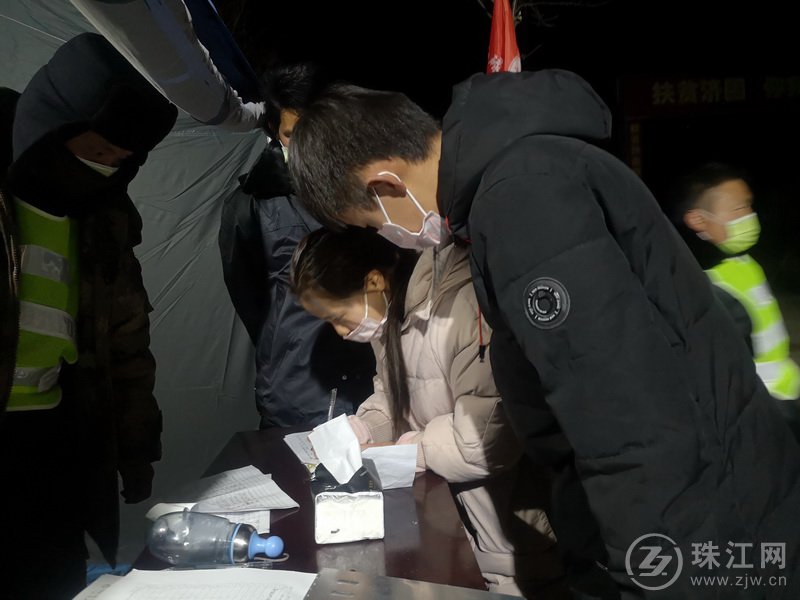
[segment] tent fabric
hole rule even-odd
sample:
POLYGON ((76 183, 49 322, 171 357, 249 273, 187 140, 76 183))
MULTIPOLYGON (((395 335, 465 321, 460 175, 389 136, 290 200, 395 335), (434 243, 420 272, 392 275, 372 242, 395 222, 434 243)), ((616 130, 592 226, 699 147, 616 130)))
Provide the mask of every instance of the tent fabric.
POLYGON ((257 76, 217 12, 216 8, 211 0, 183 0, 191 15, 193 28, 200 42, 209 52, 212 60, 217 69, 222 73, 226 80, 239 94, 245 102, 257 102, 261 100, 260 84, 257 76))
POLYGON ((212 61, 209 52, 199 41, 193 27, 190 13, 182 0, 161 0, 155 3, 144 0, 121 0, 112 2, 93 0, 70 0, 90 23, 102 34, 158 89, 175 104, 202 123, 236 131, 245 131, 258 127, 263 113, 263 104, 244 102, 235 89, 230 86, 212 61))
MULTIPOLYGON (((237 132, 201 125, 183 112, 171 133, 154 149, 128 190, 143 219, 143 243, 135 250, 142 264, 144 281, 155 312, 151 313, 151 349, 157 361, 156 395, 164 416, 163 459, 155 465, 154 497, 140 505, 122 505, 122 540, 118 561, 131 562, 142 549, 142 532, 147 525, 143 515, 154 503, 184 483, 200 476, 235 431, 256 429, 259 423, 253 395, 254 367, 253 349, 248 335, 235 314, 223 281, 217 238, 222 203, 238 189, 237 176, 247 172, 265 146, 266 136, 260 131, 237 132)), ((0 72, 0 85, 21 91, 35 73, 65 40, 93 28, 72 5, 48 0, 5 0, 0 8, 0 55, 4 67, 0 72)))

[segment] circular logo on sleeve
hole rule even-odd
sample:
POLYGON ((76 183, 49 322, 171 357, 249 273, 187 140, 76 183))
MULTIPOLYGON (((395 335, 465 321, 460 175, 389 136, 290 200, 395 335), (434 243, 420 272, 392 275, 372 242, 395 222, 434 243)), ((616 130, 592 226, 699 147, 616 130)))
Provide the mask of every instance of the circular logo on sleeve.
POLYGON ((564 286, 559 282, 550 278, 538 278, 527 285, 524 292, 524 306, 527 319, 535 326, 541 329, 551 329, 563 323, 569 313, 570 303, 569 296, 564 286))

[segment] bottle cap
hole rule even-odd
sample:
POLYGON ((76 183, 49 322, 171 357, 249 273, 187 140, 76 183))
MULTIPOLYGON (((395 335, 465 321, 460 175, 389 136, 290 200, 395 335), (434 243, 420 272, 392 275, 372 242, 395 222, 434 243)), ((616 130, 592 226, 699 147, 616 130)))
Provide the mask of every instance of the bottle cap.
POLYGON ((251 561, 257 554, 263 554, 270 558, 277 558, 282 555, 284 548, 284 541, 278 536, 261 537, 257 533, 253 533, 250 539, 248 551, 248 557, 251 561))

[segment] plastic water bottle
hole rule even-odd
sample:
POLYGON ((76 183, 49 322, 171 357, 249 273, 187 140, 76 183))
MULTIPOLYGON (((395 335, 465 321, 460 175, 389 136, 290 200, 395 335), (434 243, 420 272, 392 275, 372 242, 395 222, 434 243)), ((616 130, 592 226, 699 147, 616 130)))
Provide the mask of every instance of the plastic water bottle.
POLYGON ((147 544, 150 551, 155 557, 177 566, 193 566, 207 564, 234 564, 251 560, 258 554, 264 554, 270 558, 278 558, 283 552, 285 542, 278 536, 260 537, 252 526, 241 523, 233 523, 227 519, 215 515, 184 510, 163 515, 156 520, 148 536, 147 544))

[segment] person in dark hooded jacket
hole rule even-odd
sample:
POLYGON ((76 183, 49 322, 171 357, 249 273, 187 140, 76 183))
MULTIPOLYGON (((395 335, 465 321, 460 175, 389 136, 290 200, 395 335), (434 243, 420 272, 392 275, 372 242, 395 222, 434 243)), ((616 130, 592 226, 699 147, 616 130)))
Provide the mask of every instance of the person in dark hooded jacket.
POLYGON ((333 415, 353 414, 361 402, 371 395, 375 364, 374 355, 362 345, 342 340, 322 321, 306 313, 289 289, 289 262, 294 249, 305 236, 321 226, 298 202, 292 188, 285 159, 293 128, 304 108, 321 89, 325 79, 312 64, 302 63, 274 68, 265 75, 266 128, 271 140, 249 173, 240 178, 240 189, 223 207, 219 236, 224 278, 233 304, 256 349, 255 401, 260 415, 260 427, 313 427, 327 419, 332 388, 337 390, 333 415))
POLYGON ((3 306, 12 307, 2 318, 15 327, 2 329, 3 378, 0 393, 9 402, 0 430, 0 478, 4 483, 0 512, 4 517, 0 598, 73 598, 86 584, 85 532, 93 538, 110 565, 115 565, 119 534, 119 483, 125 503, 141 502, 150 496, 154 461, 161 459, 161 413, 153 395, 155 363, 149 348, 149 303, 133 248, 141 241, 142 221, 126 190, 150 151, 171 130, 178 113, 102 36, 86 33, 63 44, 47 64, 38 71, 19 98, 13 124, 13 161, 0 201, 4 217, 3 240, 7 253, 3 306), (8 357, 15 368, 5 370, 8 357))
POLYGON ((288 162, 299 197, 323 224, 372 227, 401 247, 439 247, 453 237, 469 244, 473 282, 483 314, 494 331, 490 348, 494 375, 510 420, 531 458, 555 471, 552 525, 569 566, 598 564, 614 581, 616 590, 603 589, 602 577, 591 587, 571 569, 575 597, 670 598, 795 598, 800 596, 800 519, 800 449, 756 374, 747 346, 712 293, 710 283, 643 183, 628 167, 595 144, 610 136, 611 119, 607 107, 586 82, 570 71, 475 75, 454 89, 453 100, 441 126, 402 94, 344 86, 334 88, 307 109, 295 129, 288 162), (695 584, 694 575, 743 575, 739 568, 774 584, 756 588, 695 584), (603 552, 592 542, 598 533, 603 552))

